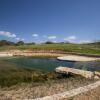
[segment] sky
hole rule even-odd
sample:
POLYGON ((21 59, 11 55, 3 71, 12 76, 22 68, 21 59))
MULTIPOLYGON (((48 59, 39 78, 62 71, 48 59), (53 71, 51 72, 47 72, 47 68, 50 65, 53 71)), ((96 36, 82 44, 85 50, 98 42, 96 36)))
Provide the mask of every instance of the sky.
POLYGON ((35 42, 39 43, 47 41, 60 42, 65 42, 67 41, 77 43, 89 42, 97 40, 100 40, 100 0, 0 0, 0 40, 8 40, 16 42, 21 40, 25 42, 35 42))

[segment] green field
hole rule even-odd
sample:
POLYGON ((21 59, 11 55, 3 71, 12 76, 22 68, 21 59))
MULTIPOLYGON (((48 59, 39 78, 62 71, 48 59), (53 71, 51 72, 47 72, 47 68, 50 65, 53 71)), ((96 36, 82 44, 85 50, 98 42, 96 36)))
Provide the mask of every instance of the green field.
MULTIPOLYGON (((18 68, 19 66, 14 65, 10 65, 9 62, 5 62, 4 60, 0 60, 0 85, 1 87, 10 86, 20 83, 21 83, 25 82, 23 83, 38 82, 44 82, 49 79, 54 78, 56 78, 56 74, 55 73, 51 73, 43 72, 39 70, 33 70, 22 68, 18 68)), ((11 46, 0 46, 0 51, 11 50, 17 49, 22 50, 37 50, 35 49, 40 50, 61 50, 61 51, 78 53, 87 54, 93 54, 100 55, 100 45, 96 44, 72 44, 58 43, 56 44, 41 44, 29 45, 11 46)))
POLYGON ((87 54, 95 54, 100 55, 100 44, 68 44, 62 43, 58 43, 56 44, 42 44, 28 45, 13 46, 1 46, 0 49, 1 51, 6 50, 18 49, 23 50, 28 49, 32 50, 36 49, 41 50, 39 49, 48 50, 60 50, 68 52, 80 53, 87 54))

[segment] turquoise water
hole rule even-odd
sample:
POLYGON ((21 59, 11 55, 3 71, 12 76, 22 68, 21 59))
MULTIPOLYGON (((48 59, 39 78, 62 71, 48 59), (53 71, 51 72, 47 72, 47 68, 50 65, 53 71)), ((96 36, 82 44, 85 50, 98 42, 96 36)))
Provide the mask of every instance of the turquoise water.
POLYGON ((96 71, 100 71, 100 62, 78 62, 64 61, 57 60, 56 58, 41 58, 27 57, 11 57, 7 58, 1 58, 8 62, 12 64, 16 64, 19 68, 20 65, 20 67, 24 67, 34 69, 38 69, 48 71, 54 71, 56 67, 61 66, 71 67, 85 70, 89 70, 94 71, 95 70, 96 71))

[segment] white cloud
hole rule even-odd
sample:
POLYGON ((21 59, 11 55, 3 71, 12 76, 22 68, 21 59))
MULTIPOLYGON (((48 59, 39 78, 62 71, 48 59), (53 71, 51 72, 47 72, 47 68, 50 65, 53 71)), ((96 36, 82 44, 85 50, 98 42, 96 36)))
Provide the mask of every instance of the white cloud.
POLYGON ((17 41, 21 40, 24 41, 24 39, 22 38, 17 37, 16 34, 9 32, 4 31, 0 31, 0 35, 10 38, 13 38, 17 40, 17 41))
POLYGON ((47 38, 47 36, 45 35, 43 35, 43 38, 47 38))
POLYGON ((2 31, 0 31, 0 35, 8 37, 15 38, 16 36, 16 35, 10 32, 2 31))
POLYGON ((15 39, 18 41, 24 41, 26 39, 16 37, 15 39))
POLYGON ((48 39, 56 39, 58 37, 54 36, 48 36, 48 39))
POLYGON ((23 41, 26 40, 22 38, 21 40, 23 41))
POLYGON ((72 42, 76 42, 74 41, 78 38, 75 36, 70 36, 66 38, 64 38, 65 41, 72 42))
POLYGON ((65 40, 76 40, 77 39, 76 36, 70 36, 64 39, 65 40))
POLYGON ((38 37, 40 35, 36 34, 31 35, 34 37, 38 37))
POLYGON ((53 41, 51 42, 57 43, 57 41, 53 41))
POLYGON ((78 43, 91 43, 93 41, 87 40, 83 40, 78 43))
POLYGON ((14 38, 19 41, 21 39, 19 38, 14 38))

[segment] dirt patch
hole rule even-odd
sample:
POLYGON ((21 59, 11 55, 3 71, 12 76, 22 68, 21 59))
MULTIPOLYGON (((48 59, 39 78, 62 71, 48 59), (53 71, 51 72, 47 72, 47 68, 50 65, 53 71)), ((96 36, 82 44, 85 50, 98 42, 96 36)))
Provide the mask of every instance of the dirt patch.
POLYGON ((74 97, 73 97, 67 100, 100 100, 100 86, 97 88, 92 90, 85 93, 83 93, 74 97))
POLYGON ((94 82, 94 80, 91 80, 80 77, 75 77, 77 78, 70 77, 72 78, 68 78, 56 80, 51 80, 44 83, 39 83, 35 84, 37 83, 25 84, 18 85, 8 88, 6 88, 0 89, 0 96, 1 100, 8 100, 6 99, 17 100, 15 99, 19 100, 22 99, 20 100, 25 99, 33 99, 46 96, 48 95, 52 95, 55 94, 60 93, 71 90, 75 88, 79 88, 78 87, 87 85, 94 82))

